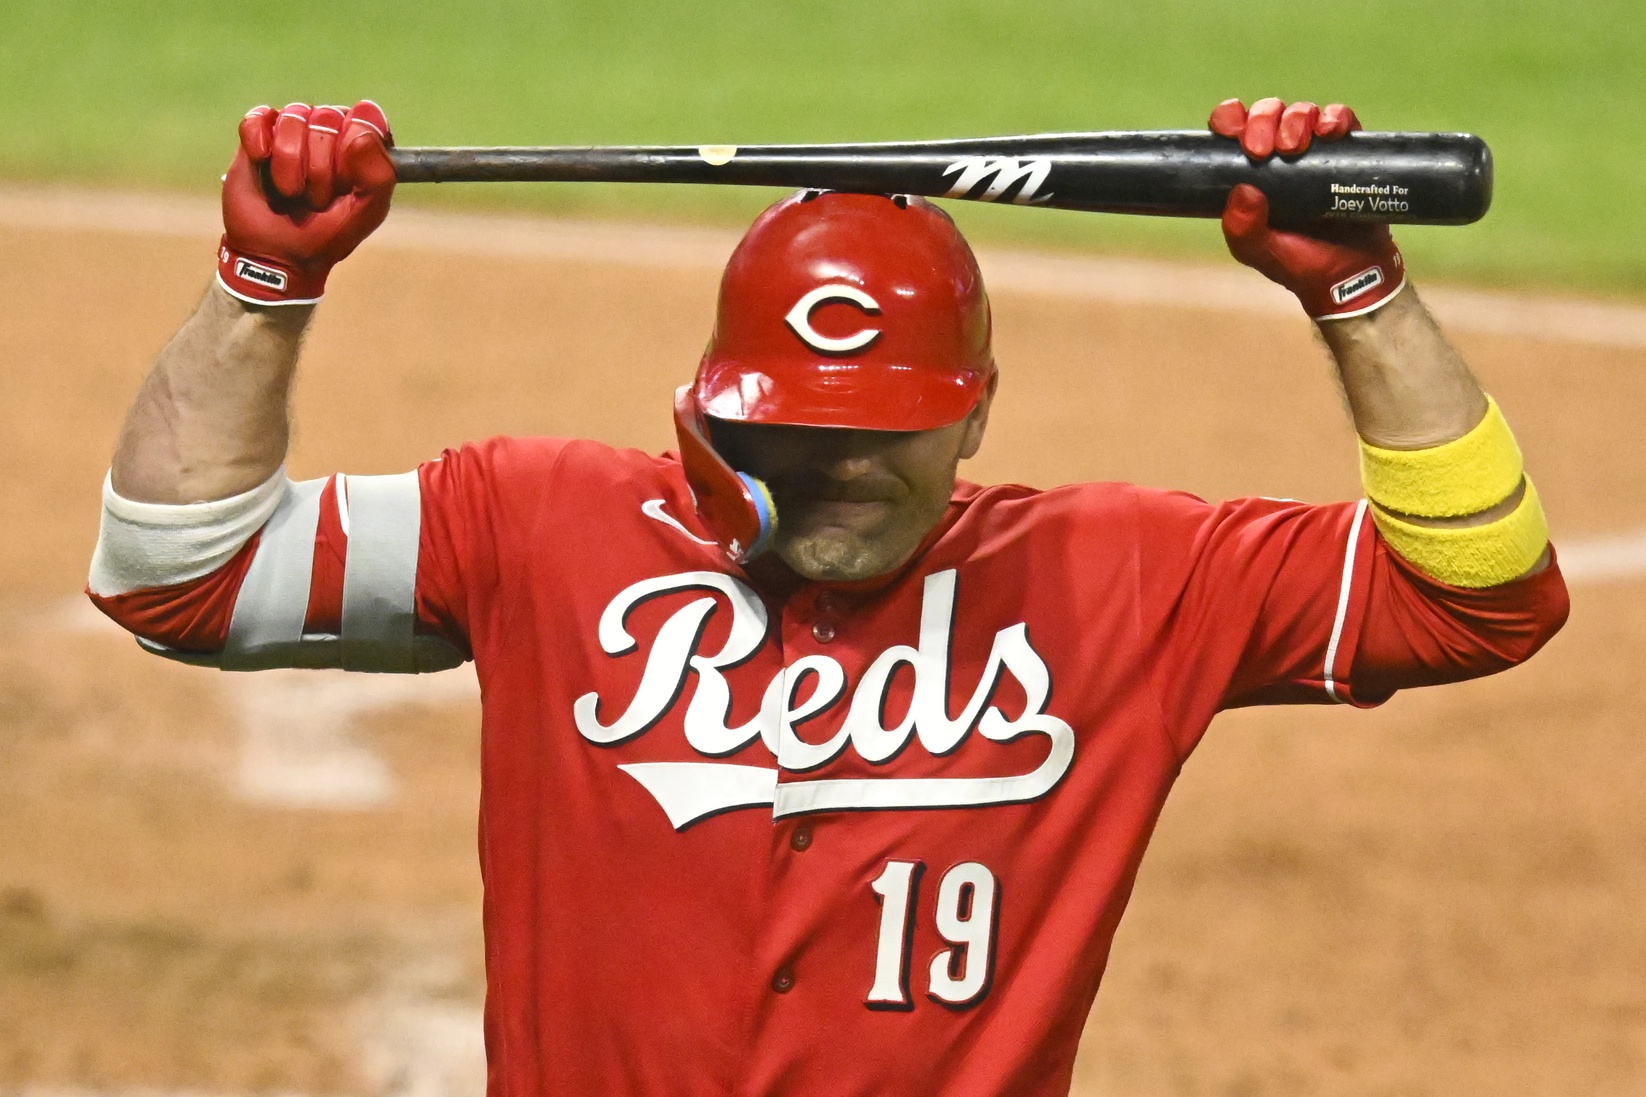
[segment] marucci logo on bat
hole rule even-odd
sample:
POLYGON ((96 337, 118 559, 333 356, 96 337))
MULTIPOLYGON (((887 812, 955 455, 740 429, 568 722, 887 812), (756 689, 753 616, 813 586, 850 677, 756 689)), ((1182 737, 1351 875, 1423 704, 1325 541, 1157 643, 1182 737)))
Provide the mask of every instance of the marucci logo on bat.
POLYGON ((768 619, 763 601, 745 584, 728 574, 700 570, 635 582, 612 599, 598 621, 599 646, 608 656, 627 656, 640 646, 625 624, 634 608, 663 594, 705 593, 671 613, 656 631, 631 699, 616 716, 603 720, 604 699, 598 691, 583 694, 573 704, 574 723, 582 738, 604 747, 643 737, 677 708, 694 673, 697 684, 680 717, 686 743, 705 761, 628 763, 618 766, 653 795, 676 830, 721 811, 770 805, 776 817, 827 811, 969 807, 1034 801, 1054 789, 1072 764, 1076 739, 1069 723, 1047 712, 1052 682, 1046 662, 1030 643, 1024 623, 998 630, 975 685, 951 683, 956 572, 951 569, 925 577, 917 644, 890 646, 871 661, 854 684, 838 661, 821 654, 807 654, 780 668, 763 690, 759 710, 745 724, 727 726, 734 700, 726 672, 751 660, 767 641, 768 619), (987 777, 894 777, 788 780, 783 775, 816 771, 849 748, 872 767, 890 763, 915 741, 932 756, 942 757, 962 748, 975 729, 983 740, 1003 744, 1033 734, 1047 740, 1047 755, 1031 772, 987 777), (907 713, 891 727, 884 726, 884 704, 899 672, 912 673, 912 694, 907 713), (839 727, 825 742, 806 741, 795 728, 844 702, 847 707, 839 727), (729 629, 717 652, 700 650, 711 615, 730 609, 729 629), (1014 680, 1022 709, 1012 718, 991 701, 1007 676, 1014 680), (758 741, 763 743, 774 766, 719 762, 758 741), (951 717, 951 687, 964 706, 951 717))
POLYGON ((1034 158, 1022 161, 1012 157, 988 157, 978 156, 961 159, 949 165, 942 174, 946 176, 960 173, 945 197, 958 199, 971 198, 984 201, 997 201, 1017 183, 1023 184, 1010 201, 1015 204, 1038 204, 1050 200, 1052 193, 1036 196, 1049 175, 1052 166, 1050 160, 1034 158), (993 182, 979 194, 973 195, 972 191, 992 174, 993 182))

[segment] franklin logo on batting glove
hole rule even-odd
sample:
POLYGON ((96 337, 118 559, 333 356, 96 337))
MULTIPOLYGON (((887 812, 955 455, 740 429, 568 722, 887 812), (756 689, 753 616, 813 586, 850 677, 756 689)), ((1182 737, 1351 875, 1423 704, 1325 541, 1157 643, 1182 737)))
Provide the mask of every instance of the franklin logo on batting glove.
POLYGON ((1345 304, 1361 294, 1384 283, 1384 277, 1380 268, 1374 266, 1336 284, 1331 287, 1330 294, 1335 304, 1345 304))
POLYGON ((257 264, 248 259, 240 258, 234 262, 234 274, 237 278, 259 283, 277 291, 285 291, 287 284, 287 277, 282 271, 257 264))

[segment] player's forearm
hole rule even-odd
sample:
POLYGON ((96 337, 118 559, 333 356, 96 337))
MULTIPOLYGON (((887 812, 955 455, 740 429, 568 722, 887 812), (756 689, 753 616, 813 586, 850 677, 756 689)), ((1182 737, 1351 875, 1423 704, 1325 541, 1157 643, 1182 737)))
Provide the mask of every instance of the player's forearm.
POLYGON ((1380 529, 1400 553, 1442 580, 1474 587, 1541 571, 1549 561, 1542 510, 1522 472, 1521 457, 1501 413, 1494 410, 1464 361, 1447 340, 1409 285, 1380 308, 1363 316, 1320 322, 1319 327, 1336 360, 1357 432, 1363 441, 1362 472, 1380 529))
POLYGON ((284 462, 289 434, 288 399, 302 336, 314 309, 309 306, 254 307, 232 297, 214 283, 196 311, 160 355, 128 413, 110 471, 115 492, 136 502, 176 504, 216 500, 243 493, 267 480, 284 462))
MULTIPOLYGON (((1410 284, 1384 306, 1365 316, 1318 322, 1319 328, 1336 361, 1357 434, 1369 444, 1391 450, 1420 450, 1460 439, 1483 420, 1487 410, 1487 399, 1466 363, 1446 339, 1410 284)), ((1441 518, 1407 515, 1416 524, 1436 527, 1484 525, 1512 512, 1523 496, 1523 487, 1498 504, 1473 514, 1441 518)))
POLYGON ((1486 398, 1466 363, 1445 338, 1410 285, 1377 310, 1364 316, 1320 321, 1318 327, 1335 358, 1357 431, 1367 442, 1389 449, 1406 450, 1436 446, 1463 436, 1482 420, 1487 408, 1486 398))

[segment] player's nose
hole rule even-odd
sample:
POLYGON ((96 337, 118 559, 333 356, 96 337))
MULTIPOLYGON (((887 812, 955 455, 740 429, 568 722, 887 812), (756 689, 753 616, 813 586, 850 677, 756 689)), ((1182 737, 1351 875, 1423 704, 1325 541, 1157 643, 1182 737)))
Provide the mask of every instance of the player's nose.
POLYGON ((821 440, 808 455, 808 465, 826 478, 835 481, 848 481, 861 479, 874 474, 880 465, 875 454, 866 451, 850 439, 842 436, 857 433, 843 430, 829 432, 843 437, 821 440))

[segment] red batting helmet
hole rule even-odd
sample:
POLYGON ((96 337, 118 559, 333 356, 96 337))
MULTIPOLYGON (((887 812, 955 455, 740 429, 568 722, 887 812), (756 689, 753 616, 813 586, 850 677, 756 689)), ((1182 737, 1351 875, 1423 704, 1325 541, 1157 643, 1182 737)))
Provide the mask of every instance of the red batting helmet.
POLYGON ((733 421, 899 431, 926 430, 959 422, 977 405, 993 374, 989 307, 975 257, 947 214, 921 198, 806 191, 774 204, 757 219, 734 252, 722 278, 716 326, 693 383, 676 394, 676 420, 685 472, 706 523, 736 562, 746 562, 765 547, 775 527, 775 513, 763 484, 726 466, 708 440, 704 416, 733 421))

